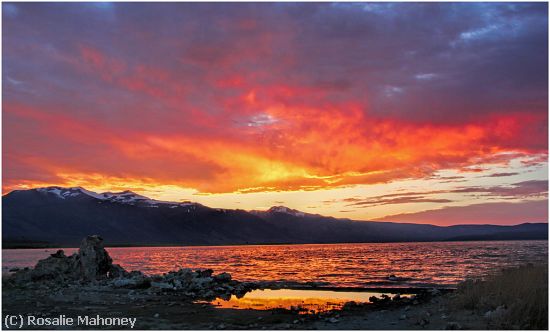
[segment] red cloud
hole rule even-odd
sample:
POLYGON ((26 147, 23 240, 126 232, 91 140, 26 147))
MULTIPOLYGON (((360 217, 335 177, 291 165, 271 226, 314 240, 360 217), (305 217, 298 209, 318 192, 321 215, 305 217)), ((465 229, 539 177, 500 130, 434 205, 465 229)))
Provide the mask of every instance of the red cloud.
MULTIPOLYGON (((276 121, 253 127, 225 123, 225 114, 218 117, 198 112, 193 119, 186 116, 186 121, 218 129, 214 134, 210 130, 173 134, 105 123, 102 119, 78 119, 61 110, 38 110, 31 107, 7 104, 4 109, 9 121, 23 121, 27 127, 39 122, 42 126, 37 132, 17 133, 7 128, 8 155, 7 174, 20 174, 6 182, 5 191, 21 181, 27 184, 32 183, 32 176, 20 172, 34 167, 34 173, 48 173, 57 178, 62 174, 76 174, 85 183, 86 173, 93 174, 89 180, 97 181, 98 173, 106 178, 126 178, 137 183, 142 179, 159 184, 173 184, 208 192, 284 190, 310 190, 348 185, 387 182, 405 178, 422 178, 444 168, 463 168, 484 160, 490 161, 494 154, 510 150, 498 145, 500 137, 495 135, 492 123, 449 126, 425 125, 421 126, 400 122, 372 118, 353 105, 343 105, 339 108, 314 109, 310 108, 295 109, 275 104, 264 109, 276 121), (25 156, 23 146, 32 147, 33 153, 25 156), (36 141, 36 136, 49 137, 49 140, 36 141), (11 143, 16 138, 19 143, 18 147, 11 143), (20 158, 9 157, 17 152, 20 158)), ((541 153, 518 145, 514 151, 541 153)), ((520 125, 516 125, 518 135, 524 128, 520 125)))

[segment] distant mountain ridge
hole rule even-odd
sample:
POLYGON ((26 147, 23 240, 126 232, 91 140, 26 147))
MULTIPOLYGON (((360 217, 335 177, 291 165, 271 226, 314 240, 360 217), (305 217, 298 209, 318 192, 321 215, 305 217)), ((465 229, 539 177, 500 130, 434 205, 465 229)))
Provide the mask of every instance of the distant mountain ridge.
POLYGON ((96 193, 80 187, 64 188, 60 186, 25 190, 16 190, 2 196, 3 218, 2 222, 4 247, 25 246, 75 246, 82 237, 91 234, 101 234, 106 240, 107 245, 200 245, 302 243, 386 242, 488 240, 548 239, 548 223, 529 223, 512 226, 482 225, 462 225, 445 227, 430 225, 387 222, 357 221, 305 213, 282 206, 275 206, 266 211, 250 211, 212 208, 193 202, 169 202, 156 200, 128 191, 113 193, 96 193))
POLYGON ((120 192, 112 192, 96 193, 85 189, 81 187, 71 187, 67 188, 56 186, 48 187, 32 189, 43 193, 55 195, 62 199, 84 195, 92 197, 102 201, 106 201, 117 202, 125 204, 136 205, 135 204, 152 207, 157 207, 158 204, 168 204, 172 207, 183 206, 188 206, 199 203, 193 203, 189 202, 181 203, 166 201, 162 201, 151 199, 128 190, 120 192))

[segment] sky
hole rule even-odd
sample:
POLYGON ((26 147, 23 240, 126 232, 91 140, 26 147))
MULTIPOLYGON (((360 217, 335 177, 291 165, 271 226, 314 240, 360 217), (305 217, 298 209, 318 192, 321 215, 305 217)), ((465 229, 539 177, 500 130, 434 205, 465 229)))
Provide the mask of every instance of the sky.
POLYGON ((97 192, 130 190, 152 198, 175 201, 195 201, 212 207, 262 210, 280 204, 307 212, 342 218, 427 223, 442 225, 478 223, 511 224, 548 221, 548 13, 547 3, 7 3, 3 1, 2 102, 3 192, 47 186, 80 186, 97 192))

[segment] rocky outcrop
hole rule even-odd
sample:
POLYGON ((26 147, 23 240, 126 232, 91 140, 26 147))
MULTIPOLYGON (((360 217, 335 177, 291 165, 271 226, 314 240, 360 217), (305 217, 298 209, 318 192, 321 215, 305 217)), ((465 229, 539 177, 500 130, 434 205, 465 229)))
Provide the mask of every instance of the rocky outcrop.
POLYGON ((125 276, 129 273, 118 265, 112 263, 112 259, 104 248, 103 244, 103 240, 100 236, 95 235, 84 238, 78 252, 70 256, 66 256, 63 250, 59 250, 45 259, 39 261, 32 270, 28 268, 15 272, 12 278, 17 283, 27 282, 50 281, 61 283, 76 281, 88 282, 125 276))
POLYGON ((59 250, 47 258, 39 261, 33 269, 26 268, 18 271, 13 275, 13 279, 18 283, 40 281, 45 281, 49 280, 62 283, 71 280, 78 279, 79 262, 78 255, 74 254, 68 257, 64 254, 63 250, 59 250))
POLYGON ((103 239, 96 235, 85 237, 82 242, 79 249, 78 254, 80 262, 79 266, 80 268, 80 276, 86 280, 95 280, 107 276, 112 267, 112 259, 104 248, 103 245, 103 239))
POLYGON ((218 297, 230 299, 231 295, 242 296, 250 290, 261 287, 259 284, 234 281, 229 273, 222 273, 214 275, 212 269, 202 269, 198 270, 182 269, 159 275, 148 276, 138 271, 127 272, 119 265, 113 264, 112 259, 104 248, 101 236, 94 235, 87 237, 82 241, 78 252, 68 256, 61 250, 38 262, 33 269, 28 268, 15 272, 10 279, 14 283, 19 286, 26 286, 30 284, 37 284, 54 283, 58 287, 62 287, 76 284, 97 284, 103 287, 133 289, 156 293, 169 292, 178 292, 187 297, 195 299, 211 299, 218 297))
POLYGON ((240 297, 250 290, 257 288, 255 283, 240 282, 231 280, 231 275, 228 273, 222 273, 214 276, 212 269, 202 269, 194 271, 190 269, 181 269, 177 271, 172 271, 161 275, 145 276, 140 272, 134 271, 128 275, 111 280, 111 285, 116 288, 143 289, 147 289, 151 292, 178 292, 185 296, 195 299, 212 299, 216 297, 225 298, 229 299, 233 295, 240 297))

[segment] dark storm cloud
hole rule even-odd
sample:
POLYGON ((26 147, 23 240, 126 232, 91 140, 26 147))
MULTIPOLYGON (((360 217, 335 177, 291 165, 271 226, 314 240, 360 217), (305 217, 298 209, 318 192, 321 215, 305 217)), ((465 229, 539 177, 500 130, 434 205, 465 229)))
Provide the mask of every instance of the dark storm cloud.
POLYGON ((374 198, 361 200, 355 203, 349 204, 347 206, 363 207, 367 207, 383 205, 401 204, 410 203, 449 203, 453 201, 448 199, 434 198, 429 198, 421 195, 417 196, 403 195, 405 196, 401 196, 390 198, 386 198, 376 197, 374 198))
POLYGON ((513 199, 524 198, 536 198, 547 197, 548 189, 548 180, 530 180, 512 184, 508 186, 475 187, 466 187, 455 189, 448 192, 453 193, 480 194, 488 196, 495 198, 509 198, 513 199))
MULTIPOLYGON (((91 101, 99 92, 103 95, 109 90, 83 79, 74 69, 63 65, 79 56, 80 45, 92 46, 107 56, 120 59, 128 66, 136 63, 158 67, 170 71, 185 83, 193 82, 202 87, 208 75, 223 77, 236 72, 253 80, 258 86, 281 83, 312 88, 324 97, 312 101, 313 103, 353 99, 362 100, 365 110, 380 116, 419 121, 462 121, 490 112, 541 111, 546 109, 547 77, 547 16, 545 3, 470 3, 378 4, 353 3, 343 4, 177 4, 60 4, 20 4, 5 4, 5 76, 34 86, 47 83, 37 78, 55 73, 51 88, 73 90, 75 84, 88 92, 80 98, 91 101), (38 58, 51 58, 46 67, 38 58), (214 74, 205 71, 212 67, 217 70, 214 74)), ((216 105, 203 104, 215 96, 204 91, 204 96, 193 95, 189 101, 215 112, 216 105)), ((15 87, 8 87, 8 97, 26 93, 15 87)), ((40 97, 49 98, 46 92, 40 97)))
POLYGON ((517 175, 520 173, 514 172, 503 172, 499 173, 494 173, 483 177, 505 177, 517 175))
POLYGON ((427 191, 419 191, 401 192, 370 197, 351 197, 338 200, 331 200, 322 202, 325 204, 333 204, 339 202, 346 203, 346 206, 363 207, 410 203, 449 203, 454 201, 449 199, 438 197, 439 195, 452 194, 469 194, 486 198, 495 199, 537 199, 546 198, 548 193, 548 180, 531 180, 529 181, 524 181, 504 186, 490 186, 484 187, 480 186, 458 187, 454 189, 435 190, 427 191))

